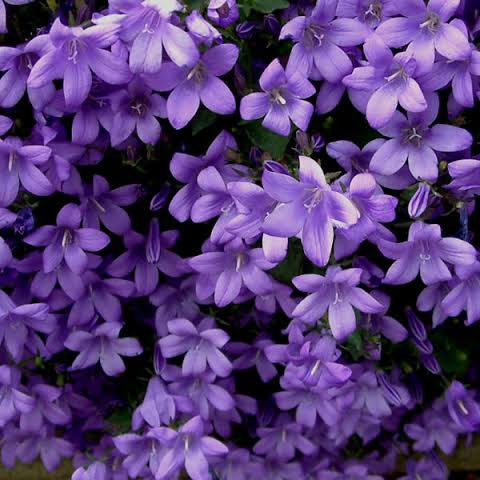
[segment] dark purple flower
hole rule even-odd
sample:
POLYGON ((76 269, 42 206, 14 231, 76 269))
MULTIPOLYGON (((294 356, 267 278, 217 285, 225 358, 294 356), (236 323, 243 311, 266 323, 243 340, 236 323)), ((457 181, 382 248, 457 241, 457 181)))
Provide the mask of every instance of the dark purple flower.
POLYGON ((107 322, 96 327, 91 333, 86 331, 75 331, 71 333, 65 341, 65 345, 68 349, 80 352, 71 366, 71 370, 75 370, 87 368, 100 362, 102 368, 105 373, 110 376, 115 376, 120 374, 125 371, 125 366, 121 356, 126 356, 130 357, 139 355, 143 350, 138 341, 133 338, 117 338, 122 327, 121 323, 111 322, 107 322))
POLYGON ((238 20, 239 16, 239 10, 237 5, 236 0, 210 0, 208 7, 207 14, 210 20, 214 23, 218 25, 223 28, 227 27, 238 20))
POLYGON ((228 341, 229 337, 223 330, 216 328, 213 319, 206 317, 196 326, 187 319, 175 319, 168 322, 168 329, 170 334, 160 339, 159 342, 164 358, 170 358, 185 354, 183 360, 182 369, 183 375, 198 375, 204 372, 208 367, 218 376, 225 377, 229 375, 233 366, 221 350, 228 341))

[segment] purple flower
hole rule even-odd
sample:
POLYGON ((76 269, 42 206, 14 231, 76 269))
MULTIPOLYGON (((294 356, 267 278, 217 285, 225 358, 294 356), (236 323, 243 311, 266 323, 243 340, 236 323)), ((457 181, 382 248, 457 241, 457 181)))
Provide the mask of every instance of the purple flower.
MULTIPOLYGON (((0 365, 0 425, 4 426, 19 413, 28 413, 35 407, 35 400, 26 393, 26 389, 21 384, 21 374, 19 370, 14 367, 6 365, 0 365)), ((2 459, 5 458, 2 451, 2 459)))
POLYGON ((360 284, 361 269, 349 269, 343 270, 339 267, 329 267, 325 277, 313 274, 302 275, 294 278, 293 283, 300 290, 310 294, 296 306, 293 312, 293 316, 308 324, 312 324, 320 319, 328 309, 328 320, 333 336, 339 340, 344 340, 356 329, 356 321, 353 306, 365 313, 378 313, 383 309, 382 305, 370 295, 356 285, 360 284))
POLYGON ((290 119, 300 130, 306 130, 313 113, 313 105, 304 100, 315 93, 315 89, 301 72, 287 73, 276 58, 264 71, 261 76, 259 82, 263 92, 250 94, 241 99, 240 113, 243 120, 253 120, 265 117, 262 122, 263 126, 283 136, 288 136, 291 130, 290 119))
POLYGON ((447 22, 454 14, 461 0, 430 0, 427 5, 421 0, 416 0, 403 4, 399 4, 399 11, 404 16, 388 19, 377 28, 376 33, 388 46, 396 48, 409 44, 408 50, 414 55, 423 73, 428 72, 434 63, 435 51, 449 60, 461 60, 469 56, 470 48, 467 38, 462 31, 447 22))
POLYGON ((149 381, 146 393, 143 401, 134 412, 132 416, 132 429, 137 430, 145 421, 152 427, 157 427, 163 425, 168 425, 175 417, 176 409, 174 397, 169 394, 164 383, 161 378, 157 376, 153 376, 149 381))
POLYGON ((448 411, 450 416, 457 426, 466 432, 476 431, 480 423, 480 406, 475 399, 475 393, 466 389, 463 384, 456 380, 451 383, 445 395, 448 411))
POLYGON ((111 190, 109 185, 105 178, 95 174, 91 185, 82 185, 80 195, 80 208, 82 212, 82 225, 87 228, 100 229, 100 224, 103 224, 108 230, 119 235, 125 234, 130 228, 131 224, 129 216, 122 207, 133 204, 137 199, 139 195, 139 184, 127 185, 111 190))
POLYGON ((444 453, 448 455, 452 453, 456 445, 458 432, 456 427, 444 410, 438 407, 434 407, 434 409, 425 411, 421 417, 414 423, 410 423, 405 425, 404 429, 406 433, 414 442, 413 447, 415 451, 427 452, 433 449, 436 443, 444 453))
POLYGON ((198 298, 202 300, 214 295, 215 304, 220 308, 234 301, 240 293, 243 286, 257 295, 263 295, 271 291, 272 286, 271 279, 263 270, 272 269, 275 265, 265 259, 262 249, 250 249, 240 240, 235 240, 225 245, 223 251, 210 251, 194 257, 188 261, 189 265, 200 274, 197 279, 196 289, 198 298))
POLYGON ((21 413, 20 418, 20 430, 28 432, 36 432, 40 431, 43 425, 49 422, 56 426, 68 425, 72 418, 70 409, 64 404, 57 402, 62 394, 62 389, 45 384, 37 384, 32 386, 31 390, 31 394, 34 399, 35 404, 32 410, 28 412, 21 413))
POLYGON ((220 172, 233 167, 225 166, 229 150, 237 150, 237 145, 232 135, 223 130, 214 140, 208 149, 205 155, 198 157, 178 152, 174 154, 170 164, 170 170, 175 179, 186 184, 176 194, 172 200, 169 207, 169 211, 178 221, 183 222, 187 220, 190 216, 193 205, 196 201, 202 195, 202 191, 197 181, 198 176, 201 171, 209 166, 213 166, 220 172))
POLYGON ((368 101, 366 111, 367 120, 372 127, 377 128, 383 127, 392 117, 399 104, 406 110, 412 112, 423 112, 427 107, 427 103, 420 87, 414 77, 416 72, 417 64, 411 53, 401 52, 395 55, 380 41, 371 41, 365 54, 369 62, 366 66, 361 66, 354 69, 353 73, 343 79, 344 84, 351 88, 373 92, 368 101))
POLYGON ((57 18, 50 29, 49 38, 52 45, 48 50, 33 67, 27 81, 27 85, 32 88, 42 88, 54 79, 63 79, 63 92, 66 106, 72 108, 78 106, 87 98, 92 86, 92 71, 105 82, 112 84, 126 84, 131 78, 131 73, 124 59, 107 50, 117 39, 118 25, 111 23, 95 25, 84 30, 80 27, 68 27, 63 25, 57 18))
POLYGON ((71 366, 71 370, 75 370, 87 368, 99 362, 104 372, 109 376, 116 376, 125 371, 125 366, 121 356, 137 356, 143 351, 138 341, 133 338, 117 338, 122 327, 121 323, 109 322, 97 326, 91 333, 86 331, 75 331, 71 333, 65 341, 65 345, 68 349, 80 352, 71 366))
POLYGON ((207 14, 210 20, 214 23, 218 25, 223 28, 227 27, 238 20, 239 16, 239 10, 237 5, 236 0, 210 0, 208 7, 207 14))
POLYGON ((243 370, 255 367, 261 379, 264 383, 267 383, 277 375, 277 370, 268 359, 265 353, 266 349, 273 344, 273 341, 264 335, 259 335, 252 343, 251 345, 241 342, 231 342, 226 346, 226 350, 232 355, 236 357, 233 363, 234 370, 243 370))
POLYGON ((0 142, 0 170, 1 174, 0 187, 0 206, 9 206, 16 198, 21 184, 28 191, 39 196, 47 196, 53 193, 55 189, 45 175, 38 167, 45 164, 49 158, 52 150, 48 147, 39 145, 23 145, 22 141, 16 137, 9 137, 0 142))
POLYGON ((358 210, 344 195, 331 189, 319 164, 310 158, 301 156, 299 160, 300 164, 299 172, 300 182, 288 175, 272 172, 265 170, 262 177, 263 187, 269 195, 280 203, 277 207, 265 220, 263 227, 264 233, 278 237, 291 237, 300 233, 305 254, 312 262, 319 266, 326 265, 330 256, 334 238, 334 226, 344 228, 356 223, 359 216, 358 210))
POLYGON ((193 480, 206 480, 210 478, 208 463, 209 456, 223 456, 228 453, 228 449, 223 443, 212 437, 204 435, 204 427, 202 419, 198 416, 192 418, 177 431, 164 427, 160 427, 158 434, 168 449, 162 458, 155 476, 159 480, 169 478, 181 468, 184 466, 188 474, 193 480))
POLYGON ((167 101, 167 111, 170 122, 174 128, 180 129, 186 126, 194 116, 201 102, 209 110, 222 115, 232 114, 236 108, 234 95, 224 82, 218 78, 229 72, 236 63, 238 56, 238 47, 232 44, 222 44, 206 51, 194 65, 180 67, 171 62, 164 64, 158 75, 146 77, 147 84, 155 90, 162 91, 171 91, 167 101))
MULTIPOLYGON (((157 431, 153 429, 142 436, 130 433, 118 436, 113 439, 114 445, 125 457, 122 463, 131 478, 135 478, 139 476, 147 465, 153 475, 155 475, 159 467, 162 457, 167 451, 161 441, 165 439, 161 434, 157 439, 157 431)), ((92 477, 93 480, 98 477, 92 477)))
POLYGON ((439 282, 424 288, 418 296, 416 305, 418 310, 424 312, 433 310, 432 315, 432 320, 433 328, 443 323, 448 316, 444 311, 442 305, 442 300, 446 297, 450 290, 448 285, 455 282, 455 280, 452 281, 439 282))
POLYGON ((193 10, 191 14, 186 17, 185 22, 186 25, 190 34, 197 43, 206 45, 210 48, 213 42, 221 42, 222 37, 219 31, 215 28, 207 21, 204 18, 197 10, 193 10))
POLYGON ((150 223, 149 233, 147 238, 131 230, 124 238, 127 251, 114 260, 107 268, 107 272, 116 277, 122 277, 133 271, 137 293, 144 295, 150 295, 158 285, 160 271, 169 276, 178 277, 190 271, 188 267, 182 258, 168 249, 175 245, 179 233, 174 230, 160 232, 158 220, 154 218, 150 223))
POLYGON ((374 153, 370 165, 372 170, 383 175, 389 175, 398 171, 407 161, 412 176, 419 180, 435 181, 438 176, 438 159, 435 152, 454 152, 464 150, 470 147, 473 141, 471 134, 466 130, 451 125, 441 124, 429 125, 435 120, 438 110, 438 101, 435 95, 424 112, 416 114, 408 114, 406 119, 400 112, 396 112, 386 125, 379 129, 381 133, 390 138, 374 153))
POLYGON ((167 114, 166 109, 166 102, 160 95, 151 93, 151 90, 137 77, 134 81, 130 82, 126 90, 122 90, 112 97, 112 108, 114 116, 110 126, 110 134, 112 146, 117 146, 123 142, 135 131, 142 142, 149 144, 154 144, 159 140, 161 133, 161 127, 156 117, 166 118, 167 114))
POLYGON ((445 298, 441 301, 441 308, 448 316, 455 317, 460 314, 461 311, 465 310, 467 314, 466 324, 470 325, 480 319, 480 304, 478 301, 477 291, 480 280, 480 262, 476 261, 470 265, 457 265, 455 272, 458 279, 453 282, 454 286, 445 298))
POLYGON ((27 89, 29 99, 33 106, 39 109, 44 107, 48 102, 52 100, 55 94, 55 89, 52 83, 48 83, 38 89, 27 87, 27 80, 33 66, 41 54, 42 49, 47 45, 48 39, 48 35, 42 35, 35 38, 27 44, 16 47, 0 47, 0 70, 6 71, 0 81, 0 103, 2 107, 9 108, 16 105, 22 97, 27 89))
POLYGON ((37 303, 17 305, 2 291, 0 291, 0 343, 10 354, 15 362, 19 362, 23 359, 25 349, 33 353, 38 349, 38 342, 42 343, 35 332, 50 333, 54 330, 56 321, 54 317, 49 314, 49 306, 44 303, 37 303))
POLYGON ((385 275, 384 283, 397 285, 411 282, 419 273, 423 282, 427 285, 451 279, 452 275, 446 264, 458 266, 467 266, 475 263, 476 251, 468 242, 452 237, 442 238, 440 225, 430 225, 417 221, 410 227, 407 241, 398 243, 382 240, 378 241, 378 246, 384 256, 395 260, 385 275))
POLYGON ((453 180, 448 184, 447 188, 458 192, 463 196, 468 196, 480 193, 480 161, 475 159, 464 159, 451 162, 448 166, 448 171, 453 180))
POLYGON ((43 253, 43 267, 44 273, 50 273, 59 267, 63 259, 71 271, 78 275, 82 273, 87 269, 88 259, 86 252, 95 252, 104 248, 110 241, 109 237, 104 233, 92 228, 80 228, 81 220, 81 212, 79 207, 71 203, 64 206, 57 215, 56 226, 50 225, 40 227, 34 232, 24 239, 27 244, 35 246, 42 246, 46 247, 43 253))
POLYGON ((257 434, 260 439, 253 447, 253 451, 257 454, 271 457, 275 457, 283 461, 287 461, 293 458, 297 449, 304 455, 312 455, 317 449, 315 445, 305 436, 303 432, 304 428, 291 420, 288 415, 282 414, 278 418, 273 427, 266 427, 257 429, 257 434))
MULTIPOLYGON (((465 58, 458 60, 450 60, 447 58, 441 58, 434 64, 430 71, 419 77, 419 82, 425 90, 434 91, 444 87, 451 82, 452 94, 456 102, 461 106, 469 108, 474 107, 475 97, 475 77, 480 76, 480 52, 471 45, 470 54, 465 58)), ((450 25, 464 32, 465 38, 469 35, 463 22, 455 18, 450 25)))
POLYGON ((155 73, 159 71, 162 65, 163 53, 163 48, 172 61, 179 66, 192 65, 198 60, 198 52, 195 44, 189 34, 171 22, 174 12, 182 9, 182 5, 176 0, 149 0, 145 2, 141 0, 114 0, 110 3, 118 10, 126 14, 121 21, 120 38, 131 45, 130 50, 129 63, 131 71, 135 73, 155 73))
POLYGON ((207 365, 216 375, 223 377, 229 376, 233 366, 221 350, 228 341, 229 337, 223 330, 214 327, 214 323, 213 319, 206 317, 196 327, 193 323, 186 319, 175 319, 168 322, 168 329, 170 334, 160 339, 159 343, 162 353, 165 358, 170 358, 185 354, 182 366, 182 371, 184 375, 198 375, 202 373, 207 369, 207 365))
POLYGON ((355 19, 347 18, 335 18, 337 1, 327 1, 321 0, 308 16, 298 16, 288 22, 282 29, 280 33, 280 39, 290 38, 297 42, 290 53, 289 69, 301 72, 308 76, 314 66, 325 80, 331 83, 336 83, 352 71, 352 63, 342 47, 349 47, 360 44, 364 41, 368 31, 362 23, 355 19))

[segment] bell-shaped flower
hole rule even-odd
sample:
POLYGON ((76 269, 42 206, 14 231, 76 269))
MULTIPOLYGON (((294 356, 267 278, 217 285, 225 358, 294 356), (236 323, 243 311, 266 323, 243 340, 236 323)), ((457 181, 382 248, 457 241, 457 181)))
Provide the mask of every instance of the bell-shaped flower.
POLYGON ((466 130, 452 125, 440 124, 431 125, 437 116, 439 105, 438 99, 435 94, 429 98, 429 106, 424 112, 414 114, 408 113, 406 117, 399 112, 395 113, 388 123, 378 130, 389 138, 373 155, 370 167, 372 171, 385 175, 389 175, 398 171, 407 161, 411 174, 418 180, 436 181, 438 174, 438 160, 436 152, 455 152, 467 149, 472 145, 473 139, 470 133, 466 130))
POLYGON ((353 333, 356 327, 356 319, 353 306, 364 313, 377 313, 383 310, 382 306, 376 299, 359 287, 362 270, 357 268, 343 270, 339 267, 329 267, 325 276, 310 274, 298 276, 293 279, 294 284, 299 290, 310 293, 307 297, 299 303, 293 312, 293 316, 310 325, 318 321, 328 311, 328 320, 333 336, 339 340, 343 340, 353 333))
POLYGON ((203 373, 207 369, 207 365, 216 375, 223 377, 229 376, 233 366, 221 350, 228 341, 229 337, 223 330, 216 328, 213 319, 206 317, 196 326, 187 319, 175 319, 168 322, 168 329, 170 334, 160 339, 159 343, 162 353, 165 358, 170 358, 185 354, 182 366, 182 372, 186 375, 197 375, 203 373))
POLYGON ((458 266, 467 266, 473 264, 476 258, 476 251, 474 247, 465 241, 452 237, 442 238, 440 226, 435 224, 431 225, 418 221, 410 226, 407 241, 396 243, 385 240, 379 240, 378 247, 384 256, 395 260, 388 270, 384 279, 384 283, 397 285, 411 282, 419 273, 423 282, 427 285, 451 279, 452 276, 447 264, 458 266))
POLYGON ((157 219, 152 219, 147 238, 131 230, 124 238, 127 251, 114 260, 107 268, 107 273, 116 277, 124 277, 134 270, 134 277, 137 293, 147 295, 152 294, 159 282, 159 271, 171 277, 180 277, 191 270, 183 259, 169 250, 177 242, 178 232, 174 230, 160 232, 159 224, 157 219))
POLYGON ((214 456, 225 456, 228 452, 228 448, 222 443, 214 438, 204 434, 204 424, 202 419, 198 416, 192 418, 177 431, 164 427, 159 427, 159 433, 168 449, 161 460, 157 471, 155 475, 156 479, 161 480, 170 478, 177 472, 184 467, 192 480, 208 480, 212 477, 209 472, 209 457, 214 456))
POLYGON ((93 228, 80 228, 82 218, 81 209, 76 205, 71 203, 64 206, 57 215, 56 222, 56 226, 51 225, 43 226, 39 228, 23 240, 29 245, 46 247, 43 253, 43 271, 48 274, 58 268, 64 259, 71 272, 79 275, 87 269, 88 259, 86 252, 96 252, 104 248, 110 241, 109 236, 100 231, 93 228))
POLYGON ((65 346, 69 349, 75 351, 80 352, 71 366, 72 371, 87 368, 94 365, 99 362, 104 372, 109 376, 115 376, 120 374, 125 371, 125 366, 121 356, 136 356, 142 353, 142 348, 137 340, 133 338, 117 338, 122 326, 120 323, 108 322, 97 326, 91 333, 86 331, 75 331, 71 333, 65 341, 65 346))
POLYGON ((359 217, 359 212, 347 197, 341 193, 332 190, 327 182, 323 171, 319 164, 310 158, 300 156, 299 181, 288 175, 265 170, 262 177, 263 188, 274 199, 280 202, 276 209, 268 215, 262 227, 264 232, 270 235, 280 237, 290 237, 300 234, 305 254, 313 263, 319 266, 325 266, 330 258, 334 237, 334 227, 346 228, 356 223, 359 217))
POLYGON ((197 279, 196 289, 198 298, 202 300, 214 295, 215 304, 220 307, 226 306, 235 300, 240 294, 242 287, 245 287, 256 295, 262 295, 271 291, 272 285, 271 279, 265 271, 275 266, 265 259, 262 248, 249 249, 240 239, 235 239, 224 246, 222 251, 209 251, 192 258, 188 262, 191 267, 200 274, 197 279))
POLYGON ((50 30, 49 37, 52 47, 37 62, 32 69, 27 82, 28 87, 36 88, 43 87, 53 80, 63 79, 63 92, 66 106, 70 108, 78 106, 85 101, 92 87, 92 71, 104 81, 110 84, 125 84, 130 80, 132 75, 124 59, 106 49, 117 40, 119 28, 117 24, 107 22, 89 27, 85 29, 78 27, 66 27, 57 17, 50 30))
POLYGON ((50 333, 55 329, 56 319, 51 315, 49 315, 49 306, 44 303, 40 303, 17 305, 11 300, 9 296, 0 290, 0 342, 12 357, 14 361, 19 362, 23 359, 25 350, 35 353, 38 347, 38 338, 35 332, 50 333))
POLYGON ((145 76, 147 84, 156 91, 171 91, 166 106, 169 120, 174 128, 180 129, 186 126, 195 115, 201 103, 209 110, 220 115, 232 114, 236 108, 235 99, 232 93, 225 83, 218 78, 229 72, 236 63, 239 52, 238 47, 232 44, 222 44, 207 50, 194 65, 178 67, 174 62, 165 63, 158 75, 145 76))
POLYGON ((0 142, 0 206, 7 206, 14 202, 19 191, 20 185, 32 194, 40 196, 47 196, 51 194, 55 191, 54 187, 39 167, 47 162, 52 150, 48 147, 40 145, 23 145, 22 141, 16 137, 9 137, 0 142))
POLYGON ((241 99, 240 113, 243 120, 253 120, 265 117, 262 122, 263 126, 282 136, 288 136, 291 130, 290 119, 299 129, 306 131, 314 110, 313 105, 304 100, 315 93, 315 89, 301 72, 287 73, 276 58, 264 71, 261 76, 259 82, 263 92, 252 93, 241 99))

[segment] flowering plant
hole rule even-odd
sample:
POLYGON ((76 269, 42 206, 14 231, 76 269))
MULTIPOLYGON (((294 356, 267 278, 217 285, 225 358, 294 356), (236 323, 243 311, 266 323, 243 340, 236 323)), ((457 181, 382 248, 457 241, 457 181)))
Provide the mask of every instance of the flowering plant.
POLYGON ((343 480, 388 478, 407 459, 402 480, 443 480, 449 476, 444 459, 480 431, 480 378, 478 368, 480 265, 478 253, 476 196, 480 193, 477 104, 480 97, 480 12, 474 0, 117 0, 107 2, 6 0, 0 3, 0 72, 0 447, 2 464, 8 468, 40 458, 46 469, 53 472, 66 457, 73 465, 72 480, 182 479, 203 480, 343 480))

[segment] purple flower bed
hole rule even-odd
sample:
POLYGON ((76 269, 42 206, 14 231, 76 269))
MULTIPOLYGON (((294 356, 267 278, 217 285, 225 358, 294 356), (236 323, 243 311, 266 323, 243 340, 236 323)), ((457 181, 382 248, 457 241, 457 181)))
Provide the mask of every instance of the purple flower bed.
POLYGON ((480 262, 477 255, 479 217, 475 202, 480 190, 479 120, 480 76, 480 5, 472 0, 114 0, 108 2, 7 0, 0 10, 0 108, 0 460, 7 469, 39 458, 50 472, 68 457, 76 468, 71 480, 183 479, 202 480, 382 480, 397 472, 402 459, 407 461, 402 480, 445 480, 450 475, 443 459, 472 441, 480 430, 480 262))

